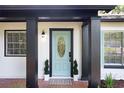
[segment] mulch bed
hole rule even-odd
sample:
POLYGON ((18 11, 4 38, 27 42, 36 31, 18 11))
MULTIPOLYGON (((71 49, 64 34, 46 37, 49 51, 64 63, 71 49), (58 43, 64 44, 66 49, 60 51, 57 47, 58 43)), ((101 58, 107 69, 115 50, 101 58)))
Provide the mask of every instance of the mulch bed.
MULTIPOLYGON (((124 80, 114 80, 114 83, 113 88, 124 88, 124 80)), ((101 80, 101 87, 104 88, 105 88, 105 85, 104 80, 101 80)))

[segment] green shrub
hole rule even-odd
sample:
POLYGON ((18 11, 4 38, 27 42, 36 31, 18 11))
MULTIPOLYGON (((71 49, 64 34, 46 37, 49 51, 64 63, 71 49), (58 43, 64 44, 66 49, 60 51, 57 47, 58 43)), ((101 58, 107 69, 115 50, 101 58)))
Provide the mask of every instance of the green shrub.
POLYGON ((106 75, 105 80, 105 87, 108 88, 113 88, 113 83, 114 83, 111 72, 109 75, 106 75))
POLYGON ((45 61, 44 73, 45 74, 49 74, 49 67, 48 60, 45 61))
POLYGON ((78 75, 78 68, 77 70, 78 65, 76 60, 75 59, 73 66, 73 73, 74 75, 78 75))

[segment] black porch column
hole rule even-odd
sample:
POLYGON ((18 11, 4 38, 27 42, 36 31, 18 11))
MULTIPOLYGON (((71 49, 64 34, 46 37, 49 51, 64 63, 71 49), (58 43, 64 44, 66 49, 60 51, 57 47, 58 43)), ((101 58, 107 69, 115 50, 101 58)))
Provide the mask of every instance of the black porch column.
POLYGON ((89 76, 88 74, 89 82, 89 87, 97 87, 100 83, 100 18, 98 17, 91 17, 89 23, 89 61, 88 66, 89 64, 88 70, 89 68, 89 76))
POLYGON ((82 80, 88 80, 88 69, 89 55, 89 26, 88 22, 83 22, 82 29, 82 80))
POLYGON ((27 18, 27 60, 26 75, 26 87, 31 88, 37 88, 38 86, 38 49, 37 51, 38 47, 38 37, 37 33, 38 35, 37 30, 37 19, 34 17, 29 17, 31 18, 27 18))

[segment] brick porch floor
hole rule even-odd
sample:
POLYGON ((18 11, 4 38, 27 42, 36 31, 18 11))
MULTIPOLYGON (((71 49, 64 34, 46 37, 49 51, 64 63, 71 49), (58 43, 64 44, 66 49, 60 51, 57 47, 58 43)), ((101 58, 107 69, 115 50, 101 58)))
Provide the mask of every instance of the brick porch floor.
MULTIPOLYGON (((70 83, 64 84, 65 83, 59 84, 53 84, 55 83, 51 84, 49 81, 45 81, 40 79, 38 81, 39 88, 87 88, 88 84, 88 82, 86 81, 80 81, 82 80, 77 81, 73 81, 73 79, 70 83)), ((0 79, 0 88, 25 88, 26 87, 26 83, 25 79, 0 79)))

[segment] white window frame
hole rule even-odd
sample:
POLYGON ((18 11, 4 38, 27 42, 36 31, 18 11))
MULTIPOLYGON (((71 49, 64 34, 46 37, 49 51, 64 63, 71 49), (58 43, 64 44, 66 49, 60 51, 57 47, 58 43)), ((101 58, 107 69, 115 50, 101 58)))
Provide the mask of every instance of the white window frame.
POLYGON ((109 67, 114 66, 112 67, 117 66, 124 66, 124 63, 119 63, 121 64, 117 63, 105 63, 104 56, 104 33, 107 32, 114 32, 112 33, 117 32, 123 32, 124 34, 124 30, 120 29, 121 30, 117 29, 113 30, 115 29, 103 29, 105 30, 101 30, 101 63, 105 66, 111 66, 109 67))

